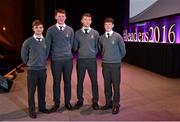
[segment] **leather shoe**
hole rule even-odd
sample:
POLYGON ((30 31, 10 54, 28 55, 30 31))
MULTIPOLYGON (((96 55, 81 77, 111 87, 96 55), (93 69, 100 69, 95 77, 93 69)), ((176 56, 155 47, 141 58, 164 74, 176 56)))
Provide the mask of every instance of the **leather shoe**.
POLYGON ((56 112, 59 107, 59 105, 54 105, 50 110, 50 112, 56 112))
POLYGON ((29 113, 29 117, 34 118, 32 119, 37 118, 37 116, 35 112, 31 112, 33 113, 29 113))
POLYGON ((101 110, 105 110, 113 108, 112 107, 112 105, 106 105, 108 104, 104 105, 105 106, 101 107, 101 110))
POLYGON ((50 113, 50 110, 46 109, 40 109, 39 111, 43 113, 50 113))
POLYGON ((68 104, 65 104, 65 106, 68 110, 72 110, 72 105, 70 103, 66 103, 68 104))
POLYGON ((73 108, 74 109, 78 109, 83 106, 83 102, 79 101, 78 101, 73 108))
POLYGON ((114 106, 112 110, 112 114, 118 114, 119 112, 119 106, 114 106))
POLYGON ((99 108, 99 107, 98 103, 94 103, 93 102, 92 107, 94 110, 98 110, 99 108))

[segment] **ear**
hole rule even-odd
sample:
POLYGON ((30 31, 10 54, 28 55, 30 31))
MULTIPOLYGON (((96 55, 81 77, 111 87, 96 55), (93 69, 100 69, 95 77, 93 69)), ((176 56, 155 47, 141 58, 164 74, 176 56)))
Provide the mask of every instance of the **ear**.
POLYGON ((83 20, 81 18, 81 23, 83 23, 83 20))

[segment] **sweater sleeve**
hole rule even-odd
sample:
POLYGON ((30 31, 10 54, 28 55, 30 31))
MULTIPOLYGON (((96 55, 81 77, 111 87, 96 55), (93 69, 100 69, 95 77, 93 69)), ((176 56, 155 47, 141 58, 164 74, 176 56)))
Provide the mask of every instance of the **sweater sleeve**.
POLYGON ((52 35, 51 34, 50 29, 48 29, 46 35, 46 39, 47 51, 47 55, 49 55, 51 48, 52 35))
POLYGON ((126 55, 126 53, 125 44, 122 37, 120 35, 119 43, 118 44, 119 48, 122 58, 126 55))
POLYGON ((97 32, 96 36, 97 36, 95 41, 95 45, 96 53, 97 53, 99 49, 98 46, 99 37, 99 33, 97 32))
POLYGON ((25 40, 22 46, 21 51, 21 57, 24 64, 27 64, 29 56, 29 49, 27 40, 25 40))
POLYGON ((101 52, 102 50, 101 37, 101 35, 98 40, 98 51, 101 52))
POLYGON ((78 46, 77 33, 75 33, 73 46, 73 50, 76 52, 78 50, 78 46))
POLYGON ((70 42, 72 48, 73 48, 74 36, 74 30, 72 29, 70 42))

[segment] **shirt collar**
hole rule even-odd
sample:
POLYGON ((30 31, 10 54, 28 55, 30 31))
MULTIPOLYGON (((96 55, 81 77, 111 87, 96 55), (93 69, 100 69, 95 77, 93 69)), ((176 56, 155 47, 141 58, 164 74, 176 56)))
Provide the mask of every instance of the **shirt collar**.
POLYGON ((65 23, 63 24, 56 23, 57 28, 60 30, 60 27, 59 26, 63 27, 62 28, 63 31, 67 25, 65 23))
POLYGON ((109 35, 111 36, 113 32, 113 30, 112 30, 108 32, 105 32, 105 33, 107 37, 107 33, 111 34, 109 35))
POLYGON ((83 26, 81 30, 85 33, 84 29, 88 29, 87 33, 88 32, 89 33, 90 32, 92 28, 90 27, 85 27, 83 26))
POLYGON ((44 35, 37 36, 35 33, 33 36, 38 42, 39 40, 37 38, 41 38, 40 40, 41 42, 44 37, 42 36, 44 35))

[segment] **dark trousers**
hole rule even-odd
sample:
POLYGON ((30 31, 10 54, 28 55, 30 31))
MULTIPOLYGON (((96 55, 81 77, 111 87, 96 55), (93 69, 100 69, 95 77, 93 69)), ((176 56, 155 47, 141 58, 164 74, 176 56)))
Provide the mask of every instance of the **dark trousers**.
POLYGON ((102 69, 104 80, 104 88, 105 88, 104 90, 106 102, 106 104, 111 104, 112 101, 114 103, 112 104, 116 106, 119 105, 120 99, 120 80, 121 78, 120 63, 102 63, 102 69), (113 97, 113 101, 112 98, 112 87, 113 89, 113 93, 114 93, 113 97))
POLYGON ((78 101, 79 101, 83 102, 84 98, 83 100, 83 84, 85 76, 86 70, 87 70, 91 81, 92 95, 93 96, 92 101, 96 103, 98 102, 99 97, 98 90, 97 75, 97 64, 96 59, 78 59, 77 62, 77 81, 78 79, 77 86, 77 95, 78 101))
POLYGON ((37 86, 38 93, 37 91, 38 95, 38 104, 39 110, 42 110, 46 108, 45 105, 46 105, 45 100, 45 87, 47 75, 46 73, 46 69, 42 69, 44 70, 28 70, 27 73, 27 82, 28 94, 28 98, 29 112, 35 112, 35 102, 34 98, 35 100, 34 96, 36 89, 37 86))
POLYGON ((64 90, 65 104, 69 103, 71 98, 71 77, 73 65, 72 59, 67 59, 65 60, 61 60, 53 61, 51 62, 51 66, 53 78, 53 96, 55 105, 59 105, 60 103, 61 88, 60 83, 61 85, 61 76, 63 73, 64 86, 64 90))

